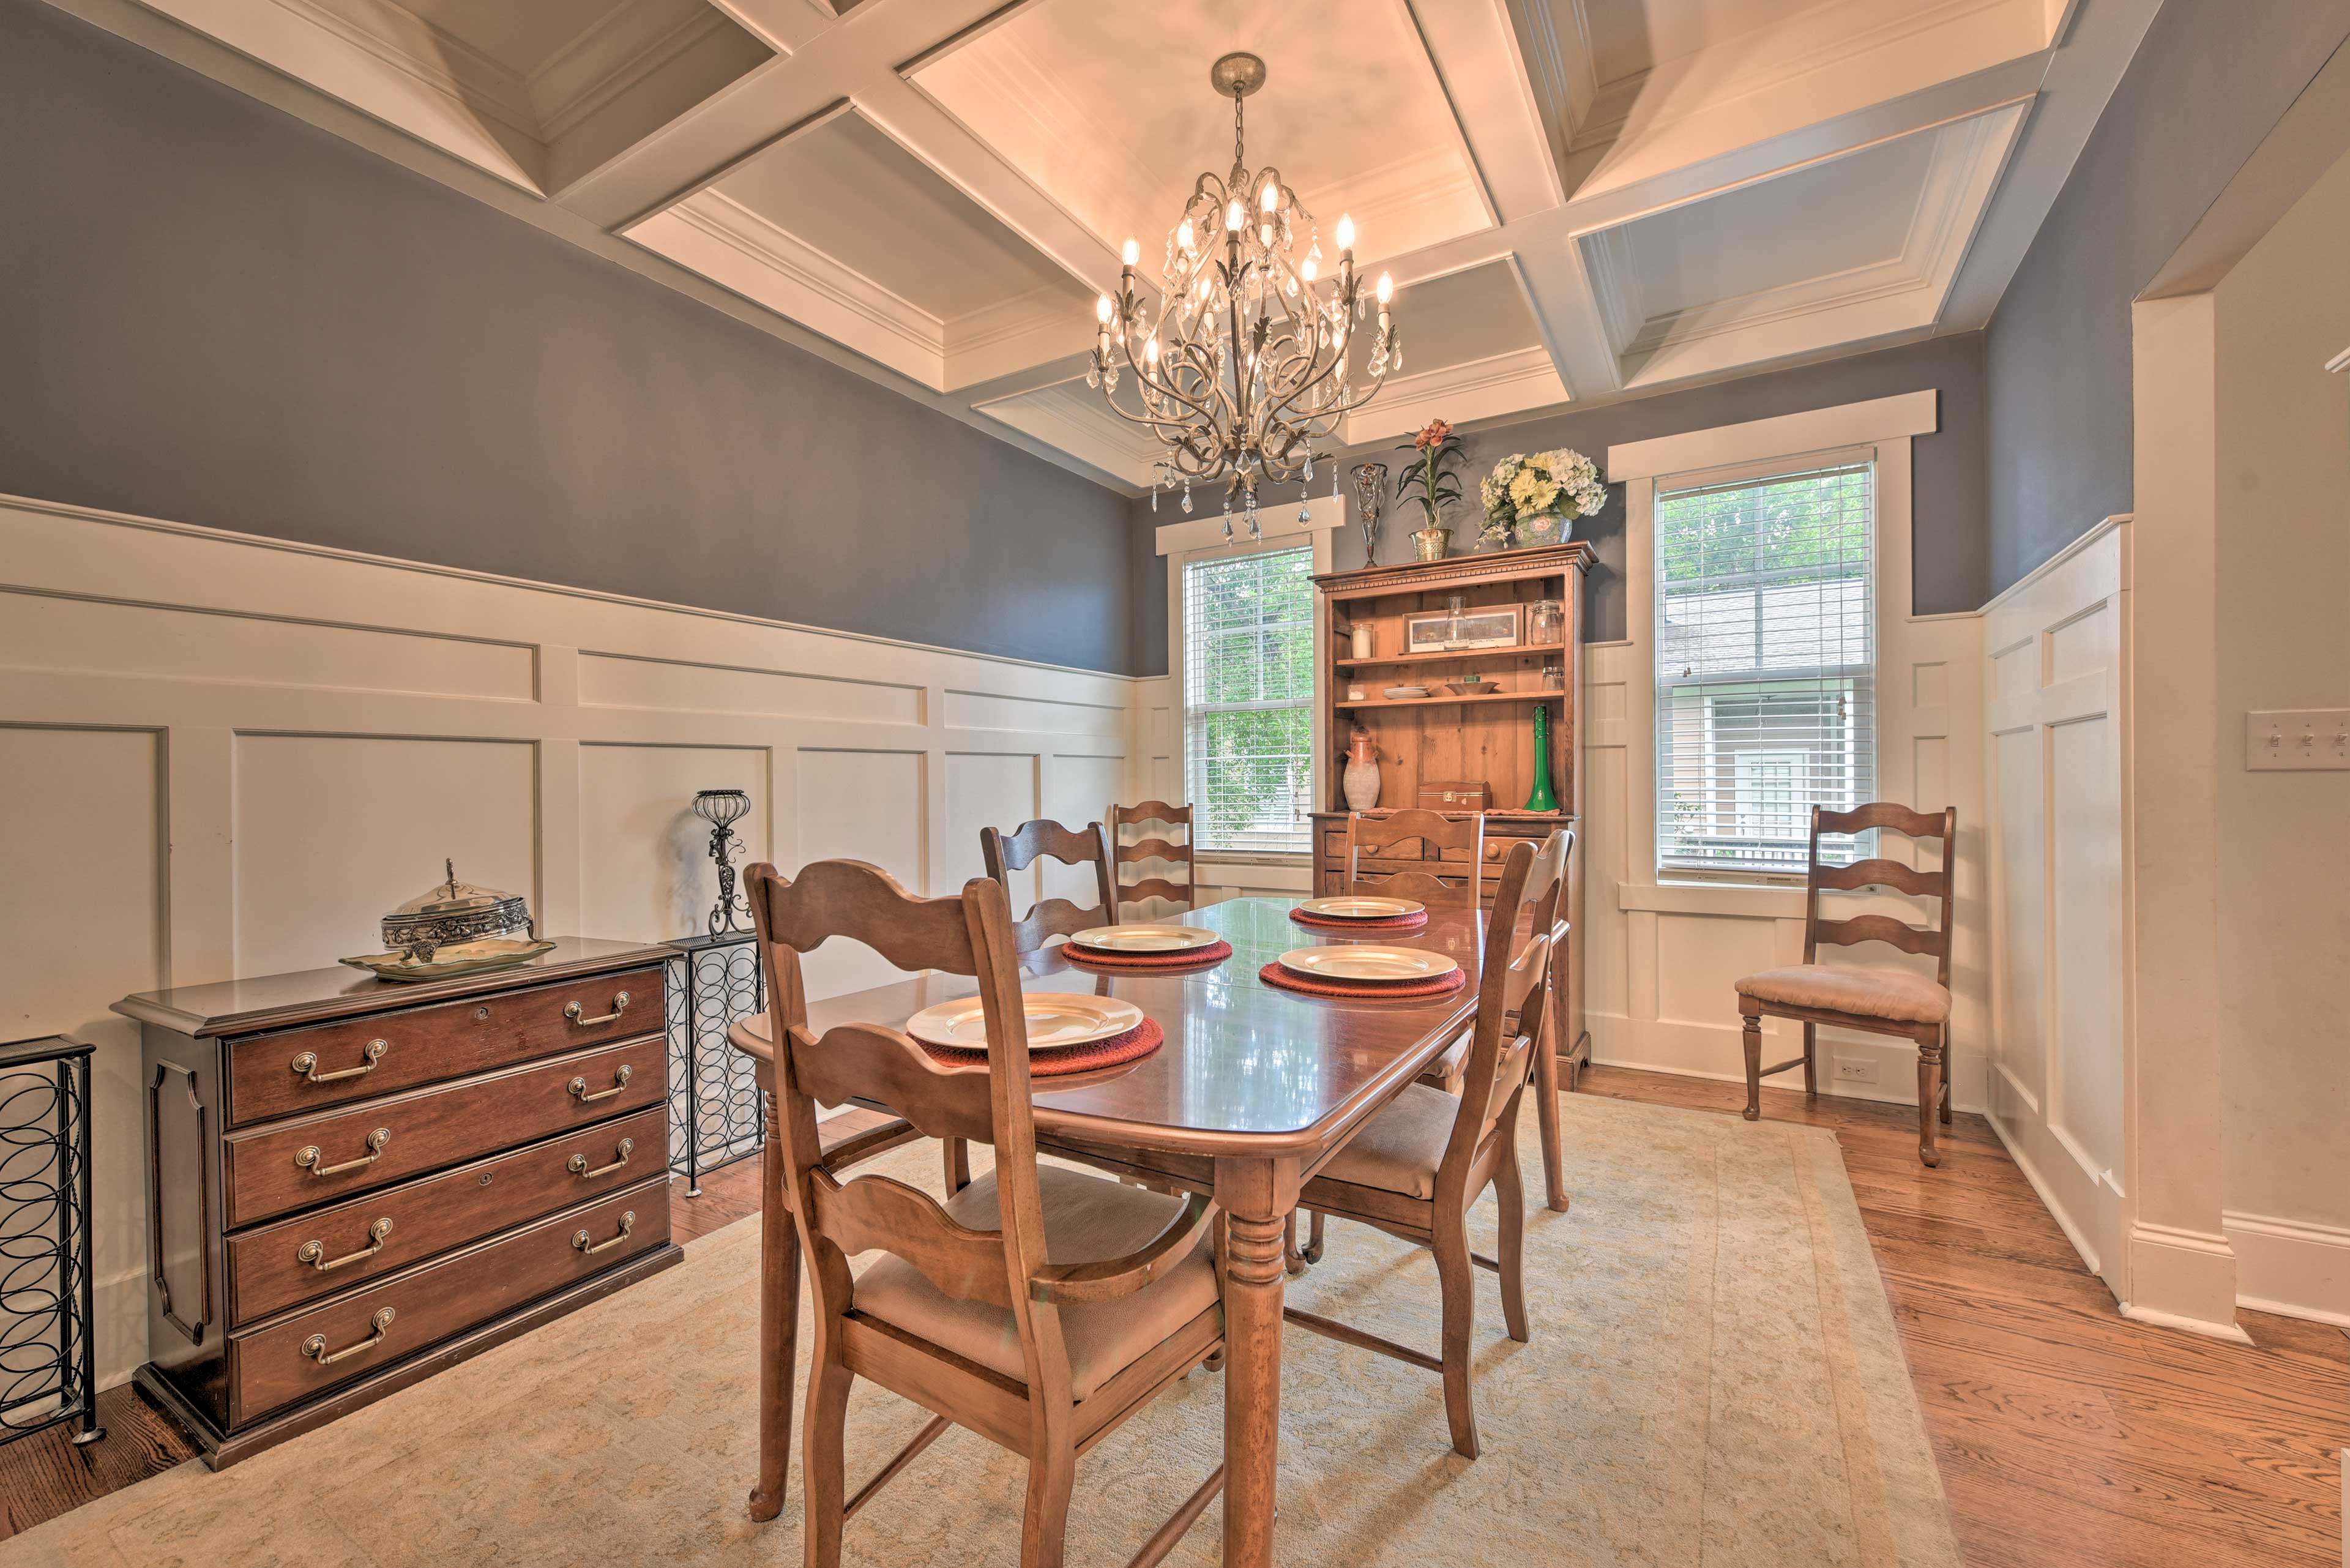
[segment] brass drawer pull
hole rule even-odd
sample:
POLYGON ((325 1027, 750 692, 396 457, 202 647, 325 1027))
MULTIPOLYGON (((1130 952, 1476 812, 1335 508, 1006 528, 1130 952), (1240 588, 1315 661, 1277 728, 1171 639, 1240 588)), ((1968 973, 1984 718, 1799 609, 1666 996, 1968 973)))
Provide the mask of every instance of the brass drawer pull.
POLYGON ((370 1321, 373 1331, 369 1337, 338 1350, 328 1352, 324 1334, 314 1334, 306 1339, 300 1346, 300 1354, 324 1366, 374 1348, 384 1341, 389 1327, 396 1318, 395 1309, 386 1306, 374 1314, 370 1321))
POLYGON ((632 1211, 624 1211, 619 1220, 619 1234, 603 1241, 591 1244, 589 1231, 584 1228, 577 1231, 572 1238, 572 1246, 586 1255, 593 1255, 620 1245, 629 1239, 636 1217, 632 1211))
POLYGON ((567 1163, 567 1168, 576 1175, 591 1179, 620 1169, 628 1164, 634 1148, 634 1138, 623 1137, 616 1146, 616 1157, 610 1163, 592 1168, 588 1166, 588 1157, 583 1153, 575 1153, 567 1163))
POLYGON ((564 1014, 574 1025, 588 1026, 598 1025, 619 1021, 630 1004, 631 997, 629 992, 623 991, 616 993, 612 1011, 606 1014, 591 1018, 585 1016, 583 1005, 577 1001, 568 1002, 564 1008, 564 1014))
POLYGON ((315 1177, 328 1177, 365 1167, 376 1161, 391 1136, 390 1128, 379 1127, 369 1135, 367 1144, 369 1152, 364 1156, 331 1166, 320 1166, 321 1151, 317 1146, 307 1146, 296 1154, 295 1164, 308 1170, 315 1177))
POLYGON ((574 1077, 567 1085, 569 1094, 583 1105, 614 1097, 624 1092, 632 1075, 632 1065, 623 1064, 617 1069, 614 1075, 614 1087, 605 1090, 589 1093, 585 1076, 574 1077))
POLYGON ((363 1075, 373 1071, 389 1048, 388 1040, 379 1038, 371 1041, 363 1050, 363 1062, 360 1065, 321 1074, 317 1071, 318 1062, 315 1052, 305 1050, 291 1059, 289 1065, 294 1073, 312 1084, 326 1084, 363 1075))
POLYGON ((315 1239, 305 1241, 297 1250, 297 1262, 310 1266, 321 1272, 330 1272, 370 1257, 381 1251, 393 1227, 392 1220, 388 1217, 377 1220, 369 1228, 369 1245, 334 1260, 326 1260, 324 1243, 315 1239))

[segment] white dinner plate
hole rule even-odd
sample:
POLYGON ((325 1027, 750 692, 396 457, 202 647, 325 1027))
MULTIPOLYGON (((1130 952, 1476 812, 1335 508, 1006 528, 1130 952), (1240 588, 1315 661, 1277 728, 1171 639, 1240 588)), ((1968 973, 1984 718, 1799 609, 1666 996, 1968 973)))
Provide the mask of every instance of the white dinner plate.
POLYGON ((1300 912, 1323 919, 1388 919, 1402 918, 1421 912, 1426 906, 1418 901, 1404 898, 1357 895, 1317 898, 1306 901, 1298 906, 1300 912))
POLYGON ((1279 963, 1292 972, 1318 979, 1363 981, 1401 981, 1435 980, 1454 971, 1460 966, 1450 957, 1416 949, 1364 944, 1304 948, 1281 954, 1279 963))
POLYGON ((1166 924, 1135 924, 1088 929, 1076 932, 1068 939, 1070 945, 1085 949, 1116 952, 1163 953, 1208 948, 1222 940, 1215 932, 1202 929, 1166 924))
MULTIPOLYGON (((1032 1052, 1083 1044, 1118 1035, 1139 1025, 1145 1018, 1140 1007, 1129 1002, 1098 995, 1039 992, 1024 993, 1028 1044, 1032 1052)), ((987 1043, 982 1000, 974 996, 924 1008, 906 1023, 906 1032, 916 1039, 935 1044, 969 1050, 986 1049, 987 1043)))

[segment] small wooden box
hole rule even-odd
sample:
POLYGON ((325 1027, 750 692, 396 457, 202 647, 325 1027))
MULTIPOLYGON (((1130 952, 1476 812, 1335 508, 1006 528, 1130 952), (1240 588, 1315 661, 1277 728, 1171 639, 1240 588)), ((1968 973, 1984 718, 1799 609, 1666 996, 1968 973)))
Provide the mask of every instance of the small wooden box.
POLYGON ((1417 803, 1419 808, 1441 812, 1483 811, 1491 806, 1491 787, 1483 782, 1458 780, 1423 781, 1419 786, 1417 803))

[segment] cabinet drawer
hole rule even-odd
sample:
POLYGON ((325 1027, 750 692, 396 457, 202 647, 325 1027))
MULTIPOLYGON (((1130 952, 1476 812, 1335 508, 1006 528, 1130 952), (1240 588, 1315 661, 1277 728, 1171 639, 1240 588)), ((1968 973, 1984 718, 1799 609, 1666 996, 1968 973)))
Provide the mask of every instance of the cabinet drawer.
POLYGON ((661 1028, 664 1017, 663 971, 659 965, 234 1040, 227 1045, 228 1122, 233 1127, 326 1108, 661 1028))
POLYGON ((671 1231, 666 1171, 660 1177, 345 1293, 337 1299, 229 1338, 232 1423, 236 1424, 386 1366, 536 1299, 667 1242, 671 1231))
POLYGON ((667 1107, 660 1106, 485 1159, 232 1236, 226 1241, 232 1324, 239 1326, 398 1270, 571 1204, 628 1186, 665 1168, 667 1107))
POLYGON ((563 1131, 666 1102, 667 1037, 655 1035, 376 1100, 353 1107, 231 1134, 223 1141, 226 1226, 234 1228, 373 1189, 563 1131))

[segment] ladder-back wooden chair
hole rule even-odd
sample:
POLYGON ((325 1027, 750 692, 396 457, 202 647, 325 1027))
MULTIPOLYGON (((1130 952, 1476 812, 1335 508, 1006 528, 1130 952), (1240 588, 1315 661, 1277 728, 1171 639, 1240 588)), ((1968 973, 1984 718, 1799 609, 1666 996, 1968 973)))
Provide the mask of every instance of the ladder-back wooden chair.
POLYGON ((1761 1078, 1801 1064, 1806 1095, 1816 1096, 1816 1029, 1821 1024, 1909 1037, 1917 1043, 1921 1161, 1929 1168, 1939 1164, 1937 1121, 1950 1121, 1950 1087, 1944 1068, 1948 1036, 1956 808, 1924 814, 1891 803, 1871 803, 1843 812, 1813 807, 1809 845, 1804 961, 1744 977, 1736 982, 1742 1013, 1748 1095, 1744 1118, 1759 1118, 1761 1078), (1939 871, 1919 871, 1895 860, 1873 857, 1841 867, 1823 866, 1819 848, 1822 833, 1857 834, 1870 829, 1889 830, 1912 838, 1939 837, 1942 861, 1939 871), (1819 907, 1822 889, 1859 890, 1874 887, 1939 900, 1939 919, 1933 927, 1918 928, 1882 913, 1823 920, 1819 907), (1908 952, 1938 960, 1933 981, 1908 971, 1842 969, 1816 962, 1819 946, 1849 946, 1882 941, 1908 952), (1762 1064, 1762 1017, 1794 1019, 1803 1024, 1803 1054, 1770 1067, 1762 1064))
POLYGON ((1499 1272, 1507 1333, 1521 1343, 1530 1335, 1523 1289, 1523 1189, 1516 1147, 1517 1120, 1543 1015, 1553 935, 1536 914, 1533 934, 1513 960, 1509 957, 1515 927, 1548 889, 1533 888, 1536 853, 1531 842, 1520 842, 1504 863, 1485 932, 1483 966, 1461 1095, 1455 1096, 1423 1084, 1409 1085, 1337 1151, 1304 1188, 1299 1199, 1320 1214, 1354 1220, 1431 1248, 1437 1263, 1442 1307, 1441 1355, 1432 1355, 1300 1309, 1286 1309, 1284 1316, 1303 1328, 1441 1374, 1451 1438, 1456 1451, 1473 1459, 1479 1450, 1470 1382, 1475 1266, 1499 1272), (1468 1210, 1489 1185, 1497 1189, 1500 1256, 1490 1260, 1470 1252, 1465 1222, 1468 1210))
POLYGON ((1153 800, 1130 807, 1112 804, 1106 826, 1115 859, 1116 892, 1119 903, 1137 903, 1154 898, 1177 902, 1187 911, 1196 907, 1197 870, 1194 854, 1193 808, 1153 800), (1181 866, 1182 877, 1180 882, 1161 873, 1133 882, 1126 881, 1127 868, 1152 862, 1181 866), (1182 829, 1183 843, 1176 844, 1163 833, 1127 842, 1126 829, 1140 831, 1153 826, 1182 829))
POLYGON ((1347 818, 1346 892, 1414 898, 1431 907, 1476 909, 1480 901, 1484 850, 1484 820, 1481 814, 1454 817, 1414 807, 1378 817, 1354 811, 1347 818), (1365 870, 1366 862, 1409 859, 1437 865, 1449 851, 1466 856, 1459 885, 1448 882, 1430 869, 1365 870), (1417 847, 1410 856, 1398 853, 1407 844, 1417 847))
POLYGON ((1118 901, 1107 830, 1098 822, 1077 830, 1050 820, 1026 822, 1007 835, 990 826, 981 830, 983 857, 987 875, 1003 886, 1010 898, 1018 896, 1012 884, 1012 874, 1028 869, 1042 857, 1074 866, 1093 867, 1098 906, 1087 909, 1064 898, 1041 898, 1012 928, 1017 952, 1027 954, 1042 949, 1052 937, 1118 923, 1118 901))
MULTIPOLYGON (((781 1149, 791 1214, 815 1287, 814 1338, 802 1443, 808 1568, 837 1568, 845 1521, 951 1424, 965 1426, 1029 1459, 1022 1568, 1058 1568, 1077 1455, 1224 1345, 1209 1199, 1170 1197, 1037 1161, 1018 961, 1008 903, 999 883, 974 878, 957 898, 918 898, 870 865, 838 860, 810 865, 790 881, 764 863, 746 875, 757 934, 775 977, 769 1129, 781 1149), (850 1022, 815 1035, 808 1024, 800 956, 835 935, 865 942, 898 967, 976 976, 991 1050, 988 1066, 941 1066, 899 1029, 850 1022), (816 1107, 856 1099, 890 1107, 919 1135, 993 1144, 995 1168, 941 1204, 919 1189, 879 1174, 841 1180, 820 1150, 816 1107), (843 1438, 849 1389, 862 1376, 938 1415, 852 1496, 846 1490, 843 1438), (888 1254, 852 1278, 847 1259, 871 1249, 888 1254)), ((1159 1561, 1222 1488, 1220 1466, 1132 1561, 1139 1568, 1159 1561)))

